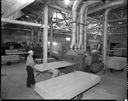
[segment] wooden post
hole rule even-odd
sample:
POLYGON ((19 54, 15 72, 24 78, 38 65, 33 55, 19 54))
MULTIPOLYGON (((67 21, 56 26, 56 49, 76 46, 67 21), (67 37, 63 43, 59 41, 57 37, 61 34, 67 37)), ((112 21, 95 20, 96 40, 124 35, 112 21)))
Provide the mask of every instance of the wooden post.
POLYGON ((40 30, 37 31, 38 35, 37 40, 39 44, 40 36, 40 30))
POLYGON ((51 18, 51 28, 50 41, 50 56, 52 53, 52 48, 53 36, 53 23, 51 18))
POLYGON ((43 64, 47 64, 47 54, 48 48, 47 50, 48 38, 48 6, 49 5, 45 4, 44 11, 44 24, 43 37, 43 64))
POLYGON ((33 41, 34 37, 34 31, 32 27, 31 30, 31 36, 32 44, 34 40, 33 41))

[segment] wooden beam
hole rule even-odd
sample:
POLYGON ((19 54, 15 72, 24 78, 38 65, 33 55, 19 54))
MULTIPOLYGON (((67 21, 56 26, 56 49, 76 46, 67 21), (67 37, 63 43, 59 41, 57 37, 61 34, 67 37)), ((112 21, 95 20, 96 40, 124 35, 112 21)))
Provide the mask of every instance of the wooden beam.
POLYGON ((120 19, 120 17, 117 13, 113 13, 114 16, 118 19, 120 19))
POLYGON ((3 22, 15 24, 25 25, 29 26, 40 27, 45 27, 41 24, 33 23, 22 21, 15 20, 11 20, 6 18, 1 18, 2 23, 3 22))
POLYGON ((12 16, 15 12, 19 11, 28 5, 35 1, 36 0, 17 0, 17 2, 13 5, 6 11, 5 12, 2 16, 2 17, 7 18, 10 16, 12 16))
POLYGON ((110 23, 115 22, 126 20, 127 20, 127 18, 123 18, 119 19, 111 20, 107 21, 110 23))
POLYGON ((30 29, 26 29, 16 28, 6 27, 2 27, 2 29, 7 29, 19 31, 19 30, 24 31, 32 31, 30 29))

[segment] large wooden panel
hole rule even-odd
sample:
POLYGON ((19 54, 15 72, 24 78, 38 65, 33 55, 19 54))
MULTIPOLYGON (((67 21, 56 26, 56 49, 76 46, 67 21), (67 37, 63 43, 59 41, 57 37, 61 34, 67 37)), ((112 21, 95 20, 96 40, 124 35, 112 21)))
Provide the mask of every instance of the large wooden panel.
POLYGON ((35 91, 44 99, 71 99, 84 91, 95 85, 100 82, 100 77, 96 75, 80 71, 74 71, 76 72, 69 73, 65 75, 61 76, 51 79, 40 82, 35 84, 35 91))

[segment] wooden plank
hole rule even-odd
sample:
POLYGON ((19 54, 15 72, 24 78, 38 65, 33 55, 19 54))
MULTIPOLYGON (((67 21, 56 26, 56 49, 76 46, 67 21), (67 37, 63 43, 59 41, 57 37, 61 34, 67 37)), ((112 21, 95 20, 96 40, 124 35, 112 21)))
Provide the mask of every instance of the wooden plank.
POLYGON ((65 75, 61 76, 51 79, 40 82, 35 84, 35 88, 34 90, 44 99, 71 99, 86 90, 100 82, 100 77, 96 75, 80 71, 74 71, 76 72, 69 73, 65 75))
POLYGON ((58 61, 56 62, 52 62, 45 64, 37 64, 33 67, 38 71, 42 71, 40 72, 46 71, 51 69, 55 69, 69 66, 75 65, 76 63, 64 61, 58 61))

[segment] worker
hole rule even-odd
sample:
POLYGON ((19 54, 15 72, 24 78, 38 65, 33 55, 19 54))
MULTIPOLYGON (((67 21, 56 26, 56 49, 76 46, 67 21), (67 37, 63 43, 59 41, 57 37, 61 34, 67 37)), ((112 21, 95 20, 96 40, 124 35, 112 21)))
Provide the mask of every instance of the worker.
POLYGON ((27 74, 27 87, 29 88, 34 87, 35 82, 34 75, 34 63, 33 56, 34 52, 31 50, 27 52, 29 53, 28 54, 26 63, 27 67, 26 66, 27 74))
POLYGON ((85 56, 86 54, 85 63, 85 67, 84 71, 86 72, 90 72, 90 66, 92 62, 91 50, 89 46, 88 45, 86 53, 85 56))
POLYGON ((92 58, 92 62, 90 66, 90 72, 93 73, 97 73, 101 71, 104 67, 104 65, 100 59, 100 55, 97 49, 95 48, 94 48, 91 53, 93 54, 91 54, 92 58))

